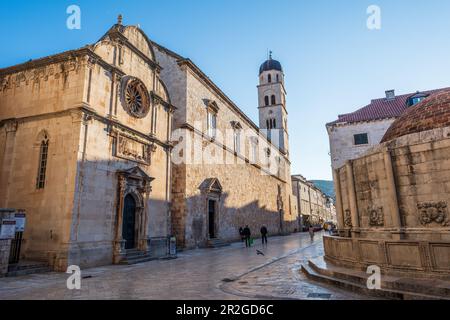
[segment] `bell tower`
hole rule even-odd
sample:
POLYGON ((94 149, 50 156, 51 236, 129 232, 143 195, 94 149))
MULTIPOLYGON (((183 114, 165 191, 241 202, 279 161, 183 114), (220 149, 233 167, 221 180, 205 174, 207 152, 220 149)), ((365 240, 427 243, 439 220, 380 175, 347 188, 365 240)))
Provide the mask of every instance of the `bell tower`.
POLYGON ((281 64, 276 60, 272 59, 272 52, 270 52, 269 59, 262 64, 259 71, 258 97, 259 101, 259 124, 260 128, 263 132, 267 132, 267 138, 275 145, 288 157, 289 153, 287 119, 288 115, 286 107, 286 91, 284 85, 284 74, 281 64))

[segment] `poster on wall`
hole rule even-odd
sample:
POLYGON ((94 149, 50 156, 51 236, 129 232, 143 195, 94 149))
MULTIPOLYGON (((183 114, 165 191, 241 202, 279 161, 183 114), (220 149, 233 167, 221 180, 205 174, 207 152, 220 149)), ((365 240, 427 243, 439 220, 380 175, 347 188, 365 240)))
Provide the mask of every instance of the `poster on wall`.
POLYGON ((1 223, 0 236, 0 238, 7 239, 11 239, 15 237, 15 233, 16 223, 15 219, 3 219, 1 223))
POLYGON ((25 231, 26 219, 26 213, 22 211, 18 211, 20 212, 16 212, 14 217, 16 222, 16 227, 15 225, 16 230, 14 231, 19 232, 23 232, 25 231))

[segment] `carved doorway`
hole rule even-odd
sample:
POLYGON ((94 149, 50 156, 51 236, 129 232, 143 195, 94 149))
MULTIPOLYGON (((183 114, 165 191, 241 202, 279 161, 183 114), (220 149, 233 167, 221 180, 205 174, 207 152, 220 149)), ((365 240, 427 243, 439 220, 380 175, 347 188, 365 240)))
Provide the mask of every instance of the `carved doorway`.
POLYGON ((209 238, 211 239, 215 239, 216 237, 216 201, 212 200, 208 200, 208 210, 209 230, 209 238))
POLYGON ((122 261, 126 256, 129 249, 136 249, 143 252, 148 251, 150 238, 148 234, 149 218, 149 211, 147 207, 151 190, 151 183, 154 179, 146 174, 140 167, 134 167, 127 170, 118 171, 118 188, 117 213, 115 227, 113 262, 118 263, 122 261))
POLYGON ((122 237, 125 241, 125 249, 134 249, 136 245, 136 202, 132 195, 128 194, 124 200, 123 220, 122 233, 122 237))
POLYGON ((215 239, 220 238, 220 209, 222 190, 222 186, 217 178, 208 178, 202 182, 199 188, 201 191, 204 198, 205 209, 203 217, 207 228, 203 228, 203 237, 206 237, 206 240, 215 239))

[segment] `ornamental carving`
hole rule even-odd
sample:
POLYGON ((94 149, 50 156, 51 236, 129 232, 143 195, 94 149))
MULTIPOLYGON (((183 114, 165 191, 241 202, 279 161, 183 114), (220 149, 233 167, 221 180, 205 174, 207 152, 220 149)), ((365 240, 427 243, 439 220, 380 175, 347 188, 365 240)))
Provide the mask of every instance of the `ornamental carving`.
POLYGON ((368 210, 369 216, 369 225, 373 227, 380 227, 384 226, 385 222, 384 221, 384 214, 383 209, 382 207, 376 208, 370 208, 369 206, 368 210))
POLYGON ((149 145, 119 134, 117 136, 117 145, 116 152, 115 156, 121 158, 149 165, 150 163, 151 153, 154 148, 149 145))
POLYGON ((58 79, 62 77, 66 78, 70 72, 78 72, 82 63, 83 57, 69 57, 68 60, 60 63, 54 63, 49 65, 41 66, 39 64, 32 61, 28 62, 29 66, 26 70, 14 72, 0 77, 0 92, 6 91, 16 87, 26 86, 32 84, 37 84, 43 81, 47 81, 51 78, 58 79))
POLYGON ((351 211, 347 209, 346 211, 345 209, 344 216, 344 223, 345 227, 347 227, 351 228, 352 226, 352 224, 351 211))
POLYGON ((138 118, 143 118, 149 113, 150 107, 151 102, 149 93, 144 83, 140 80, 136 78, 127 76, 122 79, 121 98, 124 108, 131 116, 138 118))
POLYGON ((440 202, 434 202, 420 203, 418 204, 419 216, 419 222, 424 226, 430 225, 431 223, 435 223, 440 224, 443 226, 448 226, 447 204, 444 200, 440 202))

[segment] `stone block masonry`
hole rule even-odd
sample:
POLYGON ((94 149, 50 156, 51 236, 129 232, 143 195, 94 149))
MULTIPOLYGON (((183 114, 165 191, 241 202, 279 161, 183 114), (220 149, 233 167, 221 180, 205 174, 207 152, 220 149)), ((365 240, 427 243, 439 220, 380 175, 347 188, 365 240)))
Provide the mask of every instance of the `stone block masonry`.
POLYGON ((11 244, 11 240, 9 239, 0 239, 0 277, 4 276, 7 272, 8 271, 9 259, 10 250, 11 244))

